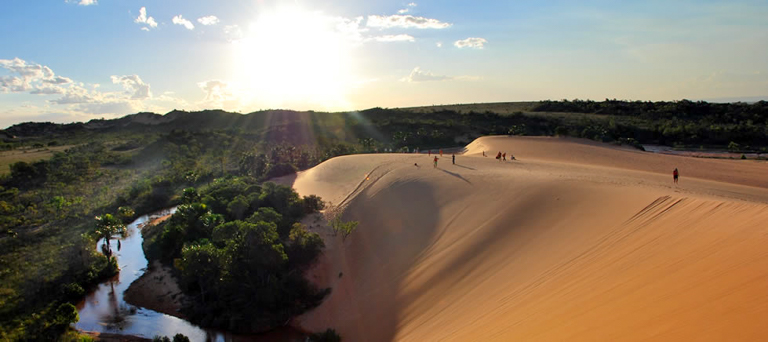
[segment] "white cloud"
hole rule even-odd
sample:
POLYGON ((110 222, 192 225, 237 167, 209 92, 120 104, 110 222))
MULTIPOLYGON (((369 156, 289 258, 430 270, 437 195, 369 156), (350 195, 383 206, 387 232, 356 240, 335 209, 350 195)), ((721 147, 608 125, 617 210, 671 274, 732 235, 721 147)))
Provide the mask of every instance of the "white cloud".
POLYGON ((79 0, 81 1, 73 0, 66 0, 67 3, 72 3, 77 2, 79 6, 80 5, 83 6, 96 5, 98 2, 98 0, 79 0))
POLYGON ((459 48, 467 48, 482 49, 484 48, 484 44, 487 43, 487 40, 483 38, 477 38, 472 37, 454 42, 454 46, 458 47, 459 48))
POLYGON ((60 76, 56 76, 49 67, 34 63, 29 63, 19 58, 15 58, 11 60, 0 59, 0 68, 4 68, 12 73, 8 76, 0 76, 0 92, 4 93, 15 92, 24 92, 31 91, 35 94, 56 94, 63 93, 63 90, 53 90, 60 85, 71 83, 71 79, 60 76))
POLYGON ((30 92, 30 94, 43 95, 53 95, 62 94, 64 93, 64 89, 60 87, 52 86, 44 86, 36 89, 30 92))
POLYGON ((211 15, 210 15, 211 16, 207 16, 199 18, 196 20, 201 24, 206 26, 218 24, 220 20, 215 16, 211 15))
POLYGON ((450 27, 452 24, 439 21, 440 20, 408 15, 395 15, 387 16, 369 15, 367 21, 367 27, 386 28, 391 28, 395 27, 406 28, 431 29, 442 29, 450 27))
POLYGON ((404 41, 411 42, 415 41, 415 38, 409 35, 405 34, 399 34, 397 35, 390 35, 378 36, 371 38, 374 40, 380 42, 400 42, 404 41))
POLYGON ((43 80, 44 83, 57 84, 65 84, 72 83, 72 80, 66 77, 59 76, 55 76, 48 79, 43 80))
POLYGON ((228 83, 224 81, 218 80, 207 80, 209 81, 199 82, 198 85, 202 91, 206 93, 204 101, 209 102, 219 103, 223 101, 231 99, 233 96, 232 92, 228 83))
POLYGON ((453 77, 442 75, 436 75, 430 72, 422 71, 417 67, 409 74, 410 75, 400 80, 404 82, 414 83, 418 82, 435 81, 451 80, 453 77))
POLYGON ((412 8, 417 6, 417 4, 413 2, 412 2, 408 4, 407 7, 398 11, 399 14, 403 14, 408 13, 411 9, 412 8))
POLYGON ((0 76, 0 92, 4 93, 15 92, 24 92, 30 89, 28 86, 25 86, 23 79, 13 76, 0 76))
MULTIPOLYGON (((65 90, 64 96, 58 99, 48 101, 51 103, 62 105, 71 104, 75 104, 92 102, 96 100, 89 92, 88 90, 80 86, 76 85, 73 85, 65 90)), ((99 96, 98 92, 96 95, 99 96)))
POLYGON ((438 48, 441 48, 443 44, 442 42, 437 42, 436 45, 438 48))
POLYGON ((136 100, 141 100, 151 98, 152 96, 150 88, 150 85, 143 82, 138 75, 132 75, 116 76, 112 75, 111 79, 114 84, 121 84, 124 88, 127 93, 131 95, 131 99, 136 100))
MULTIPOLYGON (((147 25, 152 28, 156 28, 158 25, 154 18, 150 16, 147 16, 147 12, 146 7, 141 7, 139 11, 140 13, 138 17, 133 21, 136 23, 143 24, 147 25)), ((149 29, 147 27, 143 27, 142 30, 148 31, 149 29)))
POLYGON ((185 26, 184 27, 189 30, 193 30, 194 26, 191 21, 188 20, 183 18, 182 19, 182 15, 177 15, 172 18, 172 20, 173 24, 185 26))

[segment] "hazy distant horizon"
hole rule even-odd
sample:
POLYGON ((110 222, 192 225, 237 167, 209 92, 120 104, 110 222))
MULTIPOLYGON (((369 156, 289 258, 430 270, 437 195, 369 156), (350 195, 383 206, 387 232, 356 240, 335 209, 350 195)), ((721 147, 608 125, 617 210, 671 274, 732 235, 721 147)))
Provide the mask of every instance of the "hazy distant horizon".
POLYGON ((212 2, 203 0, 148 2, 123 2, 88 0, 57 0, 44 2, 10 1, 0 15, 0 63, 0 127, 28 121, 81 122, 101 117, 110 118, 140 112, 166 113, 176 108, 194 111, 215 107, 234 112, 248 112, 271 107, 335 112, 375 107, 411 107, 435 104, 504 102, 519 99, 642 99, 646 100, 709 99, 716 101, 767 98, 757 94, 768 94, 768 2, 741 1, 614 2, 601 0, 587 2, 487 1, 476 3, 425 1, 345 1, 268 0, 248 2, 212 2))
MULTIPOLYGON (((84 123, 94 119, 115 119, 130 115, 136 114, 141 112, 120 114, 109 117, 95 117, 82 121, 57 121, 55 119, 67 117, 56 113, 38 116, 42 120, 31 120, 15 122, 6 125, 3 117, 0 117, 0 130, 6 129, 17 124, 29 122, 50 122, 59 124, 84 123)), ((692 101, 703 101, 713 103, 733 103, 737 102, 752 103, 763 101, 768 101, 768 96, 761 97, 743 97, 725 98, 703 99, 686 99, 692 101)), ((543 100, 533 100, 529 101, 512 101, 490 102, 462 103, 455 103, 433 104, 404 107, 395 107, 375 106, 385 108, 414 108, 435 106, 458 105, 489 104, 487 103, 523 103, 545 101, 543 100)), ((273 109, 261 109, 246 111, 226 111, 228 112, 246 114, 269 110, 294 110, 289 108, 275 108, 273 109)), ((150 112, 155 114, 164 115, 174 110, 187 111, 221 110, 220 108, 207 108, 191 110, 177 108, 166 112, 150 112)), ((589 99, 579 99, 582 100, 592 100, 598 102, 606 100, 604 99, 599 100, 589 99)), ((356 110, 350 110, 348 111, 330 111, 333 112, 348 112, 356 110)), ((358 110, 370 109, 376 107, 370 107, 358 110)), ((310 110, 295 110, 301 112, 310 110)), ((559 101, 558 99, 550 99, 548 100, 559 101)), ((682 99, 670 101, 679 101, 684 99, 682 99)), ((626 100, 629 101, 638 101, 636 100, 626 100)))

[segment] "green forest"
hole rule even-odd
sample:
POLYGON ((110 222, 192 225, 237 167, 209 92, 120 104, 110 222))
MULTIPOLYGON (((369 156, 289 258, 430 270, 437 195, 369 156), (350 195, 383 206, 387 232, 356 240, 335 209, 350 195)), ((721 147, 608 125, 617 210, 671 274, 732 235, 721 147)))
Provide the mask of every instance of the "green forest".
POLYGON ((262 331, 318 304, 329 290, 312 288, 299 274, 322 252, 323 241, 300 224, 301 218, 324 208, 322 200, 315 197, 300 198, 293 190, 266 181, 307 168, 339 155, 461 146, 482 135, 518 135, 571 136, 642 148, 641 144, 725 148, 735 151, 764 151, 768 145, 768 102, 723 104, 690 101, 652 102, 562 100, 536 102, 529 110, 504 114, 466 110, 412 110, 375 108, 363 111, 339 113, 269 111, 241 114, 215 110, 199 112, 174 111, 164 115, 141 113, 117 119, 68 124, 32 123, 17 124, 0 132, 2 152, 40 151, 56 146, 72 146, 60 151, 53 151, 49 159, 15 162, 11 154, 2 154, 11 167, 0 175, 0 340, 70 340, 79 338, 68 326, 78 318, 74 306, 94 285, 118 272, 116 261, 95 249, 97 240, 104 235, 104 217, 127 223, 143 214, 178 205, 178 212, 169 220, 146 233, 147 256, 174 265, 185 291, 195 299, 195 305, 184 309, 187 316, 202 325, 236 331, 262 331))

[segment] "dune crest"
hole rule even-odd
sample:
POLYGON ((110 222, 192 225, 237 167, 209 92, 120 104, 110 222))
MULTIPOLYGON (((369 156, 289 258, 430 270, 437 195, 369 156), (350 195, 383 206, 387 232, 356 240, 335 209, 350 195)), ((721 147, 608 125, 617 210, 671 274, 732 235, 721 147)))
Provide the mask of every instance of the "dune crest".
POLYGON ((408 154, 356 155, 333 159, 299 175, 293 185, 303 195, 316 194, 344 207, 344 219, 361 221, 359 228, 343 242, 340 236, 327 241, 328 247, 311 273, 318 285, 332 287, 333 292, 321 306, 299 317, 295 323, 314 332, 334 327, 348 341, 419 341, 442 340, 468 341, 553 340, 756 340, 768 333, 763 321, 768 309, 768 251, 764 247, 768 239, 768 191, 753 174, 768 171, 767 163, 710 160, 656 155, 561 139, 489 137, 475 140, 453 166, 447 154, 434 169, 429 156, 408 154), (520 160, 502 163, 491 157, 482 157, 481 151, 507 150, 520 160), (698 170, 680 168, 683 175, 679 186, 671 184, 671 169, 689 163, 698 170), (734 174, 729 183, 718 181, 723 170, 734 174))

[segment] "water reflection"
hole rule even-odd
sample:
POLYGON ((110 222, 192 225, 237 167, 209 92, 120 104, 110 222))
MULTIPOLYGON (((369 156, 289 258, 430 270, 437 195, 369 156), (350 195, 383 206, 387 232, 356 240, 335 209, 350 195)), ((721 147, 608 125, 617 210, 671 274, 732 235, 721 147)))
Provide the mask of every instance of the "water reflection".
MULTIPOLYGON (((130 284, 144 273, 148 264, 141 247, 143 239, 139 231, 139 227, 156 218, 174 213, 176 208, 149 215, 142 216, 127 226, 127 233, 125 237, 110 241, 113 252, 117 257, 121 271, 118 275, 104 283, 100 284, 96 290, 88 295, 78 306, 80 321, 76 324, 76 328, 84 330, 140 336, 150 338, 158 335, 163 336, 172 336, 180 332, 189 337, 193 341, 231 341, 233 337, 225 333, 203 329, 181 319, 143 308, 132 306, 124 301, 123 294, 130 284)), ((98 241, 97 246, 101 245, 104 241, 98 241)))
MULTIPOLYGON (((78 305, 80 319, 76 327, 83 330, 145 337, 150 339, 156 336, 173 336, 178 333, 184 334, 192 341, 252 341, 271 342, 284 341, 293 342, 304 341, 305 337, 301 332, 288 328, 282 329, 261 335, 242 336, 209 329, 204 329, 179 318, 128 304, 123 300, 123 295, 131 283, 143 275, 149 265, 142 248, 143 237, 140 232, 140 228, 154 219, 175 213, 175 208, 148 215, 141 216, 126 227, 126 233, 123 238, 110 240, 113 252, 117 259, 121 270, 118 275, 101 284, 78 305)), ((98 249, 104 241, 102 240, 97 243, 98 249)))

